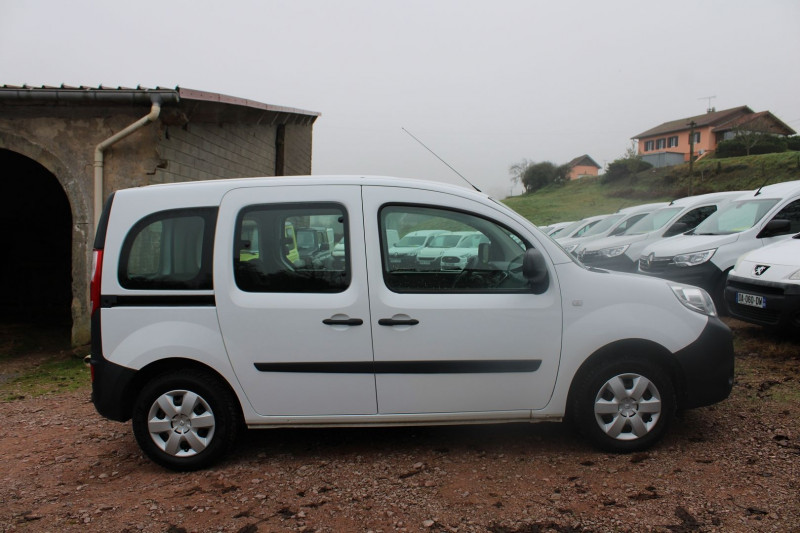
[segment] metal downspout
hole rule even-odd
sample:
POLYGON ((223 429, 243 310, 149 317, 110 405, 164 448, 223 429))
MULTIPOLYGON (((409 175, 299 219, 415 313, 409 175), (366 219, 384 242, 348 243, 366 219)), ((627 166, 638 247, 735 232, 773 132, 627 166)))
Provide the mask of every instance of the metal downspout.
POLYGON ((96 147, 94 153, 94 231, 96 231, 98 226, 100 216, 103 208, 104 162, 104 152, 107 148, 150 123, 155 121, 159 117, 161 109, 161 99, 157 96, 153 96, 151 100, 151 109, 148 114, 117 133, 99 143, 96 147))

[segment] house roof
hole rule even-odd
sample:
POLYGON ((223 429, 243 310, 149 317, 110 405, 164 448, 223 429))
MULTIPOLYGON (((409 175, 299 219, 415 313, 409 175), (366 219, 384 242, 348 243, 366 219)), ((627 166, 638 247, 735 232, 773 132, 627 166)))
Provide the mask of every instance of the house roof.
POLYGON ((666 122, 654 128, 645 131, 631 138, 636 139, 687 130, 691 122, 695 122, 695 127, 718 126, 729 122, 741 116, 753 114, 753 112, 747 105, 720 111, 713 111, 704 114, 666 122))
POLYGON ((134 88, 124 87, 110 87, 101 85, 97 87, 81 86, 68 86, 63 84, 59 86, 0 85, 0 100, 39 101, 59 102, 76 101, 103 103, 149 103, 155 95, 172 103, 178 103, 181 99, 188 100, 213 102, 279 113, 285 113, 316 118, 322 113, 263 103, 257 101, 204 91, 179 87, 173 89, 161 87, 151 88, 139 86, 134 88))
POLYGON ((738 117, 731 121, 714 128, 714 132, 720 132, 738 128, 746 129, 746 125, 754 123, 759 125, 752 131, 765 131, 769 130, 770 133, 785 135, 792 135, 796 133, 792 128, 779 119, 769 111, 764 111, 738 117), (761 120, 765 123, 758 124, 761 120))
POLYGON ((571 168, 579 165, 586 166, 593 166, 597 168, 601 168, 589 155, 585 154, 571 160, 567 165, 571 168))

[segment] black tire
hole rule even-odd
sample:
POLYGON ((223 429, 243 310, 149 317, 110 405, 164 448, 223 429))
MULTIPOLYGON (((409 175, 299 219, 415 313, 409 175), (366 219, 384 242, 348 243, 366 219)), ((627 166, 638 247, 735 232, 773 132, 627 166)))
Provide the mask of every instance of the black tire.
POLYGON ((161 466, 178 471, 191 471, 207 467, 217 461, 233 447, 242 425, 238 402, 227 386, 215 376, 202 370, 191 369, 157 376, 143 387, 135 402, 132 415, 133 432, 140 447, 148 457, 161 466))
POLYGON ((577 429, 599 449, 616 453, 627 453, 644 450, 658 441, 664 434, 673 419, 676 409, 674 387, 668 373, 657 365, 647 361, 627 358, 623 360, 606 360, 582 373, 576 380, 571 397, 570 416, 577 429))

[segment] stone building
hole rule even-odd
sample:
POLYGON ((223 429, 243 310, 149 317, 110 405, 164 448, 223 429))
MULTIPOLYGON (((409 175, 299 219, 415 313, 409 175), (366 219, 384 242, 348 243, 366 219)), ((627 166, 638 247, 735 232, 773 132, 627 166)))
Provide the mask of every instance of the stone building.
POLYGON ((70 323, 73 346, 89 341, 88 291, 94 230, 104 200, 114 190, 157 183, 256 176, 311 174, 313 125, 319 113, 277 106, 213 93, 182 88, 33 87, 0 86, 0 217, 3 229, 2 259, 0 265, 0 320, 5 322, 70 323))

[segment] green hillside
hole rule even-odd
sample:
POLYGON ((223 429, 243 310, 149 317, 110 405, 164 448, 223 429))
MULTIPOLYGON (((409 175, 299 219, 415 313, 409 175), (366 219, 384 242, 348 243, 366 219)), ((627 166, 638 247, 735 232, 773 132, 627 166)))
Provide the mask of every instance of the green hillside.
POLYGON ((608 184, 602 184, 602 178, 585 178, 562 185, 552 185, 534 193, 506 198, 503 202, 536 224, 545 225, 560 221, 575 220, 594 215, 615 212, 621 208, 646 203, 671 200, 689 195, 720 191, 757 189, 760 185, 800 179, 800 152, 793 151, 782 153, 733 158, 700 160, 694 163, 694 176, 690 180, 688 164, 660 169, 651 169, 620 181, 608 184))

